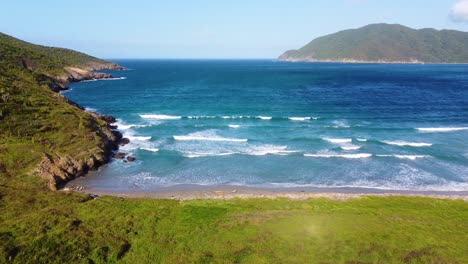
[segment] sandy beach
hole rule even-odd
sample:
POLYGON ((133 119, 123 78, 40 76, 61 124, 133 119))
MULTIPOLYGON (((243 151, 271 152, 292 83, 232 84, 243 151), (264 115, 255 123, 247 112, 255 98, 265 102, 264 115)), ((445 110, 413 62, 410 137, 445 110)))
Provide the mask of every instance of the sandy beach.
POLYGON ((285 198, 295 200, 302 200, 314 198, 325 198, 337 200, 345 200, 369 196, 377 196, 381 197, 396 196, 403 196, 428 197, 442 199, 460 199, 468 202, 468 192, 449 192, 427 191, 386 190, 363 188, 315 188, 301 189, 297 188, 281 189, 268 189, 252 188, 240 186, 213 186, 185 185, 149 190, 131 190, 105 189, 86 188, 70 184, 61 191, 75 191, 92 195, 105 196, 115 196, 125 198, 141 198, 164 199, 186 200, 205 199, 223 199, 227 200, 232 199, 266 198, 270 199, 285 198))

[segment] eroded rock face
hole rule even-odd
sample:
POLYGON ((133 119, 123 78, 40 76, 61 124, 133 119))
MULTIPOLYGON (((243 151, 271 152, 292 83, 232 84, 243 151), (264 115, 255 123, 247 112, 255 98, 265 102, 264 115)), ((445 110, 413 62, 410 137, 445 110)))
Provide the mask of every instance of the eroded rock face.
POLYGON ((116 122, 116 119, 113 117, 112 116, 100 115, 100 119, 104 120, 106 123, 111 124, 116 122))
POLYGON ((55 190, 61 187, 67 182, 85 174, 90 171, 95 170, 100 166, 108 162, 111 154, 114 151, 118 148, 118 143, 121 137, 119 132, 110 130, 107 126, 102 126, 97 132, 101 139, 99 145, 94 148, 81 153, 77 153, 75 157, 71 156, 63 156, 44 153, 44 157, 37 170, 38 175, 48 180, 50 189, 55 190))

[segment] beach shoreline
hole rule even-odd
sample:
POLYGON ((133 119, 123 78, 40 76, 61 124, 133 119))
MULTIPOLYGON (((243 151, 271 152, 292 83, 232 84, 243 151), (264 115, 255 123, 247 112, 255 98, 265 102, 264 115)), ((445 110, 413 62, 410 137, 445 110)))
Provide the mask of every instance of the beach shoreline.
POLYGON ((344 187, 338 188, 328 188, 324 187, 318 188, 259 188, 243 186, 222 185, 214 186, 190 185, 180 185, 147 190, 138 190, 103 188, 89 188, 71 184, 60 191, 68 192, 73 191, 96 196, 112 196, 126 198, 172 199, 177 200, 218 199, 224 200, 237 199, 246 199, 263 198, 270 199, 285 198, 293 200, 303 200, 315 198, 326 198, 336 200, 345 200, 370 196, 383 197, 397 196, 416 197, 424 197, 442 199, 461 200, 468 201, 468 191, 418 191, 398 190, 367 188, 344 187))

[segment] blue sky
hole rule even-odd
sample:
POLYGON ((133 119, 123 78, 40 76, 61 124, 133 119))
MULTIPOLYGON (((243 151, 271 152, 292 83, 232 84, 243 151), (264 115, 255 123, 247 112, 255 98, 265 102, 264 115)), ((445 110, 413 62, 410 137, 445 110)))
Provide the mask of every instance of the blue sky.
POLYGON ((65 47, 85 52, 103 58, 275 58, 286 50, 301 47, 316 37, 349 28, 356 28, 372 23, 397 23, 416 28, 432 27, 439 29, 453 29, 468 31, 467 0, 293 0, 192 0, 149 0, 77 1, 43 0, 39 1, 11 0, 2 2, 0 13, 0 31, 31 42, 45 45, 65 47))

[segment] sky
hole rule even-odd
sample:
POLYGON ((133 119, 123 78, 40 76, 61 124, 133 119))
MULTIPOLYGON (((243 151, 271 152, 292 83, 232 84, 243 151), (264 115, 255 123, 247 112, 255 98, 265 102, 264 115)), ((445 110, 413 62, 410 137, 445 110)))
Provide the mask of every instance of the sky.
POLYGON ((74 1, 52 0, 3 0, 0 11, 0 32, 37 44, 70 48, 103 58, 276 58, 286 50, 299 48, 317 37, 346 29, 361 27, 373 23, 398 23, 414 28, 454 29, 468 32, 468 0, 231 0, 101 0, 97 1, 87 0, 74 1))

